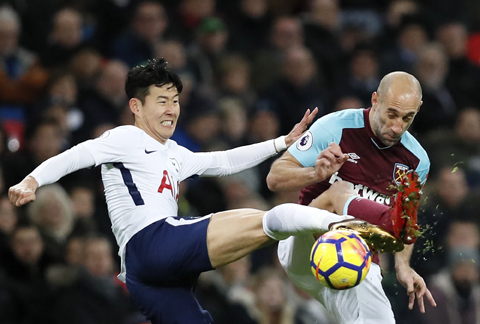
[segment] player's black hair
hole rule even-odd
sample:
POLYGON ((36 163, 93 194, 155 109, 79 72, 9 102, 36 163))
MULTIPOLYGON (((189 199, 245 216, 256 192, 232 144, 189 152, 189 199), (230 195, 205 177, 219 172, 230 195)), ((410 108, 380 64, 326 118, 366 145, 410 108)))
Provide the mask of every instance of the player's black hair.
POLYGON ((183 85, 178 75, 169 68, 167 67, 168 63, 164 58, 147 60, 147 64, 134 67, 129 71, 125 85, 125 90, 128 98, 137 98, 143 103, 145 102, 145 98, 149 93, 149 86, 154 85, 160 87, 167 84, 171 84, 177 89, 178 93, 181 93, 183 89, 183 85))

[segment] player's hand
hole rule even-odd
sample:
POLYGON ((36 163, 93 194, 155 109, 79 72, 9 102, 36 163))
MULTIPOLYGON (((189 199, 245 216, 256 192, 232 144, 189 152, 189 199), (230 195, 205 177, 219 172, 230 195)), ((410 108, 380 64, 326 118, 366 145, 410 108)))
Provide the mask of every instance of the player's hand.
POLYGON ((407 293, 409 296, 409 302, 408 307, 410 310, 413 309, 415 301, 415 296, 418 301, 419 308, 421 313, 425 313, 424 296, 428 300, 433 307, 436 307, 436 303, 431 293, 427 287, 423 278, 410 267, 408 266, 404 266, 397 269, 397 278, 400 283, 407 289, 407 293))
POLYGON ((285 142, 288 148, 289 147, 296 141, 296 140, 300 138, 307 129, 308 127, 312 122, 318 112, 318 108, 316 108, 311 112, 310 113, 310 109, 307 109, 301 121, 295 125, 288 135, 285 138, 285 142))
POLYGON ((338 171, 347 160, 348 160, 349 156, 343 153, 339 145, 335 143, 331 143, 328 147, 319 154, 315 163, 315 172, 319 180, 323 180, 338 171))
POLYGON ((21 206, 27 203, 36 199, 35 191, 38 187, 38 182, 32 176, 28 176, 19 183, 9 188, 8 194, 9 196, 10 202, 16 206, 21 206))

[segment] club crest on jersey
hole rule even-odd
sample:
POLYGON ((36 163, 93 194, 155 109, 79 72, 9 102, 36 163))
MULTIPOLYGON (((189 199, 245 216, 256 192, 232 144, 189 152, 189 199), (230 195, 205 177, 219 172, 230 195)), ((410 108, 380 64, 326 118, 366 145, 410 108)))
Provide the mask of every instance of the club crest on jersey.
POLYGON ((297 142, 296 146, 299 151, 305 151, 312 147, 313 141, 313 134, 309 131, 307 131, 297 142))
POLYGON ((409 170, 409 167, 403 164, 397 163, 396 163, 394 167, 393 176, 393 178, 396 184, 399 185, 401 181, 401 180, 409 170))
POLYGON ((170 158, 170 160, 176 171, 179 172, 179 165, 175 158, 170 158))

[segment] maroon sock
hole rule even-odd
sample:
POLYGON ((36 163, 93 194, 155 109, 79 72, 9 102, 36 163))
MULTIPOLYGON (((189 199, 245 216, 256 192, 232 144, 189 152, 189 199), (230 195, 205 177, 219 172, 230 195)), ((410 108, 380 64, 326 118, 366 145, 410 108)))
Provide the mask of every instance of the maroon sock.
POLYGON ((390 207, 373 201, 366 198, 356 197, 349 202, 348 209, 348 215, 364 220, 372 224, 380 226, 383 229, 392 234, 393 234, 393 228, 391 220, 391 209, 390 207))

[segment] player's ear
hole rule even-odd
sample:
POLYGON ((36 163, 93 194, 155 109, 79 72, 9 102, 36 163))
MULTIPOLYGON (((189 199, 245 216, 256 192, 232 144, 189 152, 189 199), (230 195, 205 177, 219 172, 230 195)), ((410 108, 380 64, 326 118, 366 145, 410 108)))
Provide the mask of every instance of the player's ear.
POLYGON ((134 115, 138 114, 139 110, 140 103, 138 99, 136 98, 131 98, 129 101, 129 105, 130 109, 134 115))
POLYGON ((378 102, 379 97, 377 92, 373 92, 372 94, 371 101, 372 107, 374 107, 378 102))
POLYGON ((420 109, 423 103, 423 101, 420 101, 420 103, 417 109, 417 114, 420 109))

